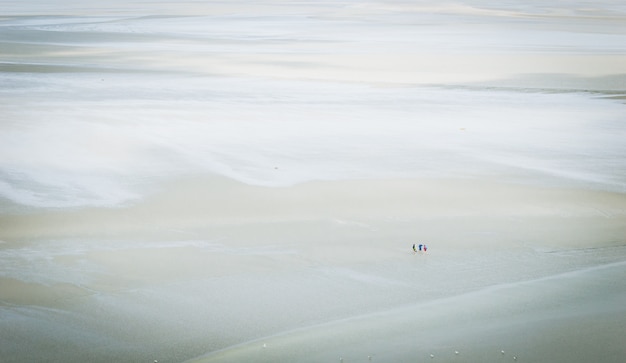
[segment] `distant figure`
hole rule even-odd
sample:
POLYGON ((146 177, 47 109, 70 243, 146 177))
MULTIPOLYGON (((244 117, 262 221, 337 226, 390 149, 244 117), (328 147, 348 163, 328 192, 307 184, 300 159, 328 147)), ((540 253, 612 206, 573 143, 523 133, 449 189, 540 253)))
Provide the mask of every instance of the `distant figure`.
POLYGON ((422 246, 424 245, 420 244, 419 245, 419 251, 422 251, 422 246))
POLYGON ((415 255, 416 252, 417 254, 416 246, 414 243, 412 247, 415 255))
POLYGON ((423 247, 423 251, 426 252, 427 251, 427 247, 425 244, 423 247))

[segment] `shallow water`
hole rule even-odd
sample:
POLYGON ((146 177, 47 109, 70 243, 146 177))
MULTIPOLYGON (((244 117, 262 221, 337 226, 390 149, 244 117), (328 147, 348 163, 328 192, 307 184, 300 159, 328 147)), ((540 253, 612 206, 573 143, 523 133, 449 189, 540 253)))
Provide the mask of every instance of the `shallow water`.
POLYGON ((292 5, 269 2, 208 3, 174 7, 169 3, 111 3, 95 6, 65 2, 48 11, 41 2, 8 2, 0 29, 3 52, 0 65, 1 123, 0 195, 6 200, 25 206, 46 207, 113 206, 143 197, 150 184, 188 174, 218 174, 256 185, 282 186, 313 180, 399 177, 501 177, 509 182, 563 184, 624 192, 624 103, 601 97, 624 93, 625 51, 621 41, 626 29, 623 5, 607 1, 590 8, 576 3, 530 6, 519 3, 466 2, 460 4, 330 2, 292 5))
POLYGON ((1 191, 5 198, 19 204, 42 207, 113 206, 145 195, 141 191, 147 184, 192 174, 217 174, 255 185, 284 186, 314 180, 399 177, 500 177, 507 181, 555 185, 571 185, 618 191, 624 188, 624 126, 621 120, 623 105, 617 102, 590 98, 581 94, 553 94, 431 88, 380 89, 359 85, 309 85, 305 82, 289 82, 221 79, 217 81, 129 75, 106 78, 113 84, 95 92, 82 89, 97 81, 93 76, 78 76, 74 79, 63 76, 63 85, 44 85, 44 90, 19 95, 8 93, 2 112, 10 118, 2 124, 3 181, 1 191), (158 79, 169 84, 167 91, 150 88, 158 79), (68 88, 77 93, 63 96, 68 88), (171 98, 161 92, 172 92, 171 98))

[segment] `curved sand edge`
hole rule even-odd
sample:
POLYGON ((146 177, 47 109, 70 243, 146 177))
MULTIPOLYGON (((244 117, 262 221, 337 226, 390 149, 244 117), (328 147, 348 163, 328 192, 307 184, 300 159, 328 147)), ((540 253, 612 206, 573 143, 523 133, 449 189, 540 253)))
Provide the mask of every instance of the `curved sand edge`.
POLYGON ((423 361, 427 359, 464 362, 495 361, 563 362, 592 361, 600 355, 603 362, 621 362, 626 354, 622 339, 626 323, 626 281, 622 278, 626 269, 626 262, 618 262, 524 282, 494 286, 479 291, 444 299, 426 302, 369 315, 341 320, 288 332, 242 344, 189 361, 194 362, 275 362, 279 361, 312 362, 423 361))

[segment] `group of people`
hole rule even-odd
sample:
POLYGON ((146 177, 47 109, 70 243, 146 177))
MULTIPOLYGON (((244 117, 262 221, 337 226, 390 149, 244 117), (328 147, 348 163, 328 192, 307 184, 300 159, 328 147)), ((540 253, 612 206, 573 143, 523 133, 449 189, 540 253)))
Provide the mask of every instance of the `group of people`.
POLYGON ((418 252, 427 252, 427 246, 424 244, 419 244, 417 248, 416 249, 416 244, 413 244, 412 249, 413 247, 414 254, 418 252))

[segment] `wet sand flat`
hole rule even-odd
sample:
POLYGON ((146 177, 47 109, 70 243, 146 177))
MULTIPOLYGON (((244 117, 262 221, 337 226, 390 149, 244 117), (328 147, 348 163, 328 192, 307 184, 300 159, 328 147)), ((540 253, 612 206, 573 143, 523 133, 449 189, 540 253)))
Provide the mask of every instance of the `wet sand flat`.
POLYGON ((499 359, 501 349, 535 361, 540 351, 557 361, 569 360, 566 348, 584 338, 571 327, 596 323, 593 347, 583 355, 599 354, 608 361, 617 361, 615 342, 623 322, 623 289, 615 276, 624 273, 624 203, 622 194, 579 192, 475 182, 401 180, 316 183, 289 188, 258 188, 231 182, 232 195, 208 193, 209 180, 177 182, 147 202, 110 213, 106 209, 74 214, 67 212, 15 216, 4 230, 2 255, 5 273, 16 277, 3 280, 2 302, 6 325, 3 335, 8 361, 24 359, 63 361, 123 359, 181 361, 219 350, 202 361, 317 361, 373 357, 403 361, 462 351, 464 360, 499 359), (427 253, 412 253, 412 243, 425 243, 430 247, 427 253), (537 330, 545 331, 545 341, 532 338, 537 330), (545 342, 561 339, 551 352, 545 342), (184 195, 195 196, 196 207, 184 195), (50 346, 69 347, 73 349, 53 350, 50 346))
POLYGON ((412 362, 416 361, 477 362, 623 362, 626 241, 626 129, 624 122, 626 86, 626 13, 622 2, 613 0, 528 3, 464 0, 453 3, 382 1, 281 2, 244 0, 224 2, 25 0, 3 2, 0 18, 0 361, 5 362, 204 362, 412 362), (427 245, 429 251, 413 253, 412 245, 427 245))

